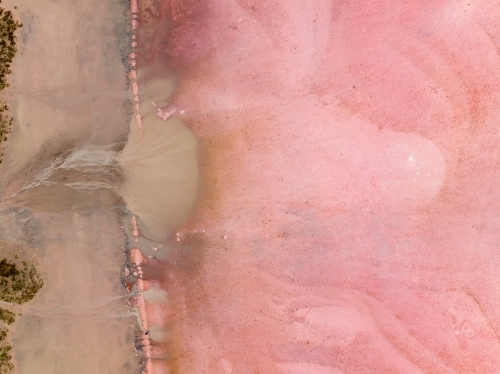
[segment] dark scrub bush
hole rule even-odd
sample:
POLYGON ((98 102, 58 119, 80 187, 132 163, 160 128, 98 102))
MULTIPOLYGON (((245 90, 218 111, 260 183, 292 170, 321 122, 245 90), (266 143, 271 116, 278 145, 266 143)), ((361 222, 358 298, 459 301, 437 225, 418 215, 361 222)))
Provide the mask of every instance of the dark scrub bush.
MULTIPOLYGON (((9 86, 7 76, 12 72, 10 66, 17 51, 15 31, 20 27, 22 27, 22 23, 15 20, 11 11, 0 8, 0 91, 9 86)), ((11 131, 12 117, 7 114, 8 106, 4 103, 0 103, 0 142, 7 140, 7 134, 11 131)), ((0 153, 0 163, 2 154, 0 153)))

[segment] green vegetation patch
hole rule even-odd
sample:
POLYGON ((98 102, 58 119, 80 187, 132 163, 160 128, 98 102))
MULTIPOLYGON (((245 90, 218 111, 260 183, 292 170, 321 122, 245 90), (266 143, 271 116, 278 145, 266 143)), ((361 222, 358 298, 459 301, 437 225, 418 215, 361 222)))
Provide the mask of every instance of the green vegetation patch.
MULTIPOLYGON (((11 116, 7 114, 8 108, 7 104, 2 103, 4 104, 0 104, 0 142, 7 140, 7 134, 10 133, 12 125, 13 120, 11 116)), ((4 155, 0 153, 0 163, 1 161, 1 156, 4 155)))
POLYGON ((7 75, 11 73, 10 66, 17 51, 15 31, 20 27, 22 27, 22 23, 15 20, 11 11, 0 8, 0 90, 9 86, 6 80, 7 75))
POLYGON ((37 271, 33 264, 29 264, 25 261, 22 261, 22 267, 19 269, 17 264, 8 261, 5 259, 0 260, 0 300, 21 304, 26 302, 32 300, 36 293, 40 290, 43 285, 43 281, 37 271))
MULTIPOLYGON (((27 262, 17 260, 18 256, 14 254, 14 258, 12 262, 5 258, 0 258, 0 300, 12 303, 21 304, 31 300, 44 284, 34 265, 27 262)), ((11 362, 11 356, 10 352, 12 348, 7 341, 7 334, 8 330, 4 327, 0 326, 0 374, 11 373, 14 367, 11 362)), ((4 324, 11 325, 15 320, 15 313, 0 307, 0 321, 4 324)), ((6 249, 1 245, 6 243, 0 242, 0 249, 6 249)))
MULTIPOLYGON (((7 302, 21 304, 31 300, 44 284, 34 265, 24 261, 12 262, 3 257, 0 261, 0 299, 7 302)), ((10 352, 12 348, 7 341, 7 329, 0 326, 0 374, 11 373, 14 367, 11 362, 11 356, 10 352)), ((0 321, 9 325, 15 321, 15 313, 0 307, 0 321)), ((13 258, 18 259, 17 254, 13 258)), ((0 242, 0 248, 2 247, 0 242)))
POLYGON ((15 322, 16 317, 20 309, 17 305, 30 301, 43 286, 43 282, 34 264, 38 262, 34 248, 28 247, 21 243, 0 241, 0 300, 6 302, 0 308, 0 374, 11 373, 14 368, 12 361, 11 346, 8 341, 8 333, 7 326, 15 322))
MULTIPOLYGON (((0 300, 20 304, 32 300, 35 295, 44 284, 34 265, 24 261, 20 263, 14 263, 4 258, 0 260, 0 300)), ((0 8, 0 91, 9 86, 7 78, 12 72, 10 67, 17 51, 15 31, 23 24, 13 19, 13 13, 9 10, 0 8)), ((0 374, 10 373, 13 369, 10 352, 12 348, 7 341, 7 334, 8 330, 4 327, 0 327, 0 374)), ((0 102, 0 144, 7 139, 7 135, 11 130, 13 119, 7 112, 9 108, 2 99, 0 102)), ((13 323, 15 319, 15 314, 7 309, 0 308, 0 321, 7 324, 13 323)), ((3 154, 0 149, 0 162, 1 164, 3 154)))
MULTIPOLYGON (((15 20, 11 11, 0 8, 0 91, 9 86, 7 77, 11 72, 10 66, 17 51, 15 31, 20 27, 22 27, 22 23, 15 20)), ((7 140, 7 134, 11 131, 12 119, 6 112, 8 108, 6 104, 2 102, 0 104, 0 142, 7 140)), ((2 154, 0 152, 0 163, 2 154)))
POLYGON ((10 362, 11 358, 10 352, 12 348, 7 342, 6 339, 8 330, 4 328, 0 328, 0 374, 8 373, 12 371, 14 367, 10 362))
POLYGON ((15 314, 12 312, 6 309, 0 307, 0 320, 7 324, 12 324, 15 320, 15 314))

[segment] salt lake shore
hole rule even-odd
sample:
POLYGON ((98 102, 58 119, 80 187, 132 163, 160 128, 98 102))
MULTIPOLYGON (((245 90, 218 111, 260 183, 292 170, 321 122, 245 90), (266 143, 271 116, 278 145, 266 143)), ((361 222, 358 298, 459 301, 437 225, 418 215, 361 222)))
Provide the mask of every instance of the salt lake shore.
MULTIPOLYGON (((84 143, 100 145, 125 143, 132 111, 127 74, 129 69, 125 62, 131 50, 131 16, 128 2, 119 0, 105 1, 17 1, 4 0, 0 6, 12 11, 13 18, 23 24, 15 33, 17 52, 11 67, 13 73, 7 78, 10 85, 0 93, 0 98, 7 103, 13 122, 3 146, 3 161, 1 167, 0 195, 5 198, 0 204, 0 256, 8 260, 0 269, 11 272, 9 279, 21 279, 25 273, 33 291, 39 291, 32 301, 19 305, 5 298, 0 301, 0 328, 9 327, 5 340, 12 348, 8 354, 13 358, 1 369, 8 373, 12 364, 14 373, 138 373, 145 364, 145 360, 134 352, 134 348, 140 341, 140 324, 127 306, 129 295, 121 281, 123 265, 127 258, 126 241, 122 221, 127 214, 122 199, 110 190, 81 190, 69 188, 61 182, 71 180, 80 183, 85 179, 84 172, 73 170, 56 174, 51 181, 19 191, 31 182, 58 157, 65 157, 76 145, 84 143)), ((90 178, 99 179, 99 172, 90 178)))

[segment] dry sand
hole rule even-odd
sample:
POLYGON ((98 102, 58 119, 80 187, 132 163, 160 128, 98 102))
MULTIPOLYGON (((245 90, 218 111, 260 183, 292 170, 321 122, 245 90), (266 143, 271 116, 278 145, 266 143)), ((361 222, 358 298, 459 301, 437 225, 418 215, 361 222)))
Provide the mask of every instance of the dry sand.
MULTIPOLYGON (((46 283, 34 301, 21 307, 22 316, 17 319, 11 332, 15 371, 28 374, 133 373, 139 369, 133 353, 134 330, 131 326, 131 318, 125 305, 126 292, 120 285, 120 268, 125 259, 122 249, 126 242, 120 230, 123 202, 109 191, 76 191, 60 185, 39 187, 2 202, 0 206, 0 240, 25 244, 38 259, 38 268, 46 283)), ((123 1, 73 0, 51 1, 6 0, 2 4, 6 9, 14 9, 15 17, 25 25, 18 32, 18 53, 12 66, 11 87, 3 93, 10 106, 14 121, 13 131, 5 145, 4 161, 1 167, 0 195, 9 196, 28 182, 59 153, 68 151, 77 142, 108 144, 125 140, 131 111, 128 105, 128 86, 125 63, 130 41, 130 23, 127 3, 123 1)), ((75 176, 60 174, 61 179, 75 176)))

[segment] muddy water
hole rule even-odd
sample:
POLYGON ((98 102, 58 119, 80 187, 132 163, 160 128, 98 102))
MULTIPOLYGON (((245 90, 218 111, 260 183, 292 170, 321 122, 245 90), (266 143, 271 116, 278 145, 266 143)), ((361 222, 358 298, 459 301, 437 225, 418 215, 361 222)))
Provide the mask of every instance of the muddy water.
MULTIPOLYGON (((144 118, 142 127, 143 133, 142 137, 137 135, 132 131, 126 146, 117 158, 117 162, 121 165, 126 181, 125 186, 118 191, 124 199, 127 207, 137 215, 142 225, 142 232, 148 238, 161 242, 173 234, 173 230, 186 219, 188 214, 196 200, 198 187, 198 175, 197 142, 193 135, 180 120, 173 118, 165 122, 152 111, 144 118)), ((132 123, 132 129, 136 124, 132 123)), ((142 91, 147 94, 147 90, 142 91)))

